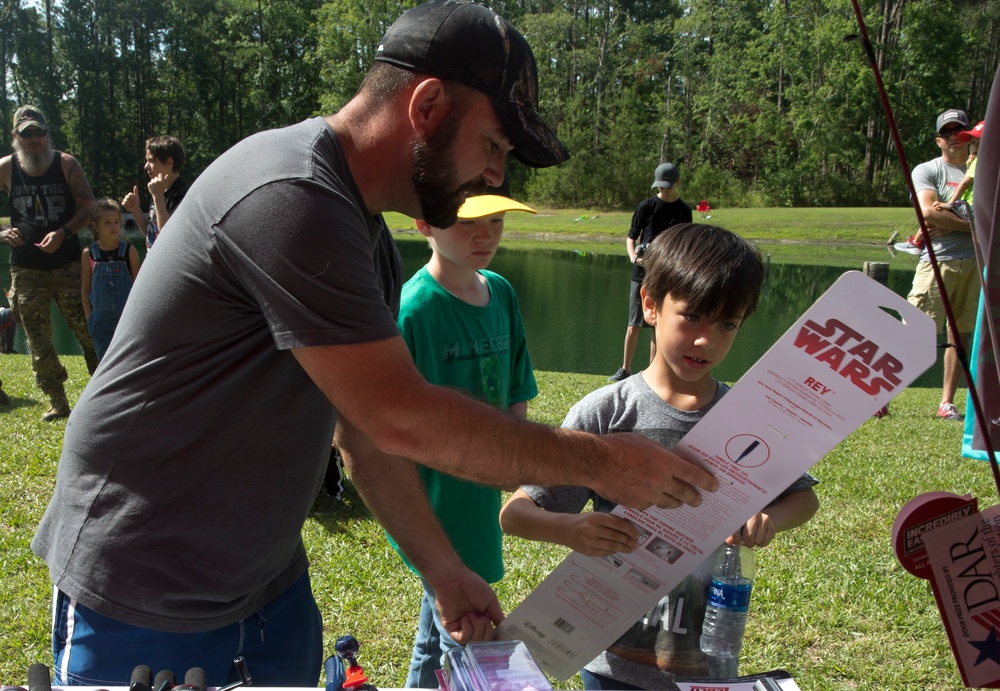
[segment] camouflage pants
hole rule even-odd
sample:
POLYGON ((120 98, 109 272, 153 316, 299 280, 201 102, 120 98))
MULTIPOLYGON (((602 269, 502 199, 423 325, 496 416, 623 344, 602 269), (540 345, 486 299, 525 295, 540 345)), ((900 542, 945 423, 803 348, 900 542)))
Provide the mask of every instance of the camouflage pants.
POLYGON ((32 357, 32 366, 35 376, 36 385, 51 399, 65 396, 63 384, 68 376, 56 353, 52 338, 51 303, 55 301, 69 328, 81 346, 90 374, 95 370, 98 362, 92 339, 88 331, 81 300, 81 269, 79 263, 75 262, 55 270, 40 270, 11 266, 12 289, 18 314, 32 357))

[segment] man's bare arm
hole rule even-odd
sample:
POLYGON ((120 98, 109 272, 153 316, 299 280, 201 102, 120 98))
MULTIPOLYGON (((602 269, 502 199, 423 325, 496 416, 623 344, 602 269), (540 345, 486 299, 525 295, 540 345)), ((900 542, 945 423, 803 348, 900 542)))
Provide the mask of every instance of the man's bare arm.
POLYGON ((89 224, 91 211, 94 203, 94 195, 80 163, 75 158, 63 153, 63 168, 73 197, 77 207, 74 217, 65 225, 74 233, 78 232, 89 224))
POLYGON ((446 630, 460 643, 492 639, 493 626, 503 620, 503 614, 495 594, 488 584, 463 564, 432 510, 415 464, 408 459, 384 453, 341 414, 338 423, 335 441, 342 454, 347 472, 353 484, 378 521, 394 539, 437 596, 439 612, 446 630), (482 612, 486 617, 469 616, 469 612, 482 612))
POLYGON ((937 194, 935 190, 925 189, 917 192, 917 197, 931 237, 937 237, 953 232, 962 232, 971 233, 970 224, 952 212, 937 207, 937 194))
POLYGON ((61 165, 72 196, 76 204, 76 211, 73 217, 61 227, 47 233, 38 246, 44 253, 55 253, 67 238, 89 224, 90 216, 94 201, 93 194, 82 168, 77 160, 68 154, 61 153, 61 165))
POLYGON ((642 509, 654 504, 667 508, 701 504, 701 490, 715 491, 719 485, 712 475, 637 434, 620 434, 599 436, 522 421, 449 389, 430 385, 420 376, 402 339, 398 337, 364 344, 303 348, 291 351, 309 375, 344 416, 351 421, 384 452, 409 458, 447 473, 484 484, 512 489, 521 484, 571 484, 589 486, 611 501, 642 509))
POLYGON ((7 155, 0 159, 0 183, 9 194, 11 186, 12 155, 7 155))

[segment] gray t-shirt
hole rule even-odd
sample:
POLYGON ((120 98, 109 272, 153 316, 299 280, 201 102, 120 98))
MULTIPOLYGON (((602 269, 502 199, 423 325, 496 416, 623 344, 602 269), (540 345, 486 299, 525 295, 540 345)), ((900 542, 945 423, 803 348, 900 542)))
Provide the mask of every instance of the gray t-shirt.
MULTIPOLYGON (((935 190, 938 201, 945 202, 950 199, 954 191, 965 176, 966 167, 949 164, 941 157, 918 165, 913 169, 911 177, 916 192, 929 189, 935 190)), ((971 232, 952 232, 932 240, 932 244, 936 259, 940 261, 970 258, 976 256, 971 232)), ((920 257, 920 261, 929 261, 929 254, 925 248, 920 257)))
MULTIPOLYGON (((710 556, 608 649, 584 667, 589 671, 644 689, 676 689, 673 681, 688 677, 708 677, 708 664, 700 648, 700 636, 716 552, 710 556)), ((718 382, 715 398, 699 411, 682 411, 666 403, 650 388, 640 374, 590 393, 570 409, 562 426, 597 433, 636 432, 671 449, 717 403, 730 387, 718 382)), ((561 486, 524 486, 524 490, 540 507, 553 512, 580 513, 591 499, 595 511, 610 512, 616 505, 585 487, 561 486)), ((805 490, 818 482, 807 472, 778 497, 805 490)))
POLYGON ((332 129, 318 117, 288 128, 253 135, 222 155, 196 180, 140 272, 109 350, 68 421, 54 495, 31 546, 47 562, 54 585, 89 608, 121 621, 158 630, 185 632, 210 630, 241 620, 281 593, 308 569, 300 529, 322 482, 337 413, 288 349, 367 342, 399 335, 377 279, 372 259, 385 223, 367 212, 332 129))

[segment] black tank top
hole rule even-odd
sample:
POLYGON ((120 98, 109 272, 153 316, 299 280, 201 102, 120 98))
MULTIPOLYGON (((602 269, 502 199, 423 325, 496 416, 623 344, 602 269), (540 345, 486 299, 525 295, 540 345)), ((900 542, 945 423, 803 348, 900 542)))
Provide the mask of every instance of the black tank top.
POLYGON ((11 247, 10 264, 19 267, 46 270, 53 270, 79 260, 81 253, 79 238, 75 234, 65 239, 56 253, 46 253, 35 246, 50 232, 69 222, 75 215, 77 206, 62 169, 60 153, 56 151, 50 167, 40 176, 28 176, 18 162, 16 153, 12 158, 10 199, 11 205, 11 226, 18 228, 25 242, 21 247, 11 247))

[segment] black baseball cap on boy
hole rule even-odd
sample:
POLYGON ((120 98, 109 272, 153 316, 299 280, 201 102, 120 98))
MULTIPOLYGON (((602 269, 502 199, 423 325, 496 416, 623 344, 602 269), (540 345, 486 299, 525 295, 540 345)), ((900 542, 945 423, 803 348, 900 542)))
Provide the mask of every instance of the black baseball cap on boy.
POLYGON ((406 69, 453 81, 478 90, 488 95, 498 119, 513 147, 513 154, 526 165, 538 168, 555 165, 569 159, 569 152, 538 113, 537 67, 530 46, 514 26, 482 4, 468 0, 431 0, 405 12, 389 27, 378 48, 375 59, 406 69))

